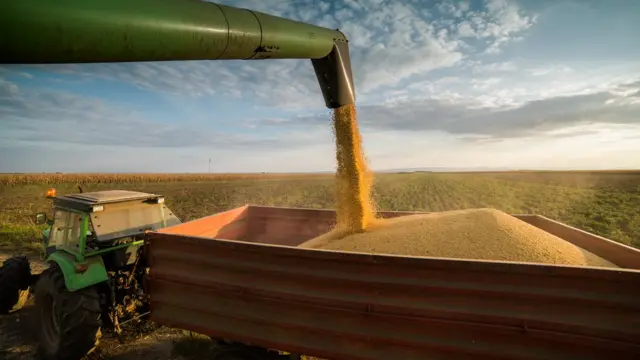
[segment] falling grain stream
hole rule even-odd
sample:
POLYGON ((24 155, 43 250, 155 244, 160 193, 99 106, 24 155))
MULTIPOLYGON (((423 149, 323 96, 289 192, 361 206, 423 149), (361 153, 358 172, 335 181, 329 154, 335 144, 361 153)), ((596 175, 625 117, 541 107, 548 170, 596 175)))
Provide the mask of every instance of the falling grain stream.
POLYGON ((303 243, 300 247, 309 248, 404 255, 529 262, 565 265, 615 267, 612 263, 559 238, 496 209, 469 209, 408 216, 394 219, 378 219, 371 195, 373 176, 367 165, 357 121, 355 105, 351 104, 335 109, 332 116, 336 146, 337 171, 336 176, 336 201, 337 223, 333 230, 303 243))
POLYGON ((372 175, 367 166, 362 146, 362 142, 358 126, 355 106, 351 104, 335 109, 333 113, 334 136, 336 140, 337 180, 336 188, 337 216, 338 228, 347 233, 356 233, 363 232, 375 219, 375 214, 371 199, 372 175))

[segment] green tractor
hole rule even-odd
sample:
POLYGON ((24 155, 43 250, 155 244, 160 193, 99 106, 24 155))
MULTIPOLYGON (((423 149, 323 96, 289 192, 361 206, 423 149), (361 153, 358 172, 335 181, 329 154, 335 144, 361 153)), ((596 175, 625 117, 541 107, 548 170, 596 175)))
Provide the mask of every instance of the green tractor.
MULTIPOLYGON (((44 0, 16 0, 1 2, 0 25, 3 34, 17 35, 0 37, 1 64, 103 63, 161 61, 310 59, 327 108, 334 109, 355 103, 355 91, 347 36, 340 31, 244 9, 203 1, 157 0, 67 0, 62 3, 44 0)), ((149 298, 142 285, 148 267, 144 255, 145 232, 177 224, 178 220, 164 204, 162 196, 128 191, 102 191, 56 197, 53 193, 54 215, 49 221, 45 214, 37 214, 37 223, 51 225, 44 235, 46 260, 50 267, 39 275, 32 275, 26 258, 9 259, 0 276, 0 312, 14 309, 21 295, 30 288, 34 290, 39 316, 39 350, 45 358, 60 360, 76 360, 93 350, 100 336, 100 330, 109 327, 118 331, 122 323, 131 319, 144 319, 148 312, 149 298)), ((243 351, 229 347, 217 358, 238 359, 243 351)))
POLYGON ((130 191, 116 190, 82 193, 56 197, 55 190, 50 190, 46 195, 53 200, 53 219, 47 219, 46 213, 36 213, 36 224, 50 224, 43 234, 45 253, 45 260, 49 267, 40 274, 31 274, 30 265, 26 257, 17 257, 6 260, 0 274, 0 311, 5 313, 20 307, 29 288, 34 293, 38 320, 38 352, 43 358, 60 359, 78 359, 91 352, 97 345, 103 329, 108 328, 120 334, 120 324, 136 319, 144 319, 149 312, 147 296, 143 288, 143 279, 148 269, 144 253, 145 232, 177 224, 179 220, 164 203, 164 198, 159 195, 130 191))

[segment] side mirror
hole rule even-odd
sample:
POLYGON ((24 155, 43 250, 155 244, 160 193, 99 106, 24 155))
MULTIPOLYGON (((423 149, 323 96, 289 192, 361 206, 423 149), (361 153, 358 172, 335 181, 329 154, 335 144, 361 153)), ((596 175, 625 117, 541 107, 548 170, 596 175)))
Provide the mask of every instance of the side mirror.
POLYGON ((36 213, 35 217, 35 221, 36 225, 42 225, 46 223, 47 223, 47 214, 43 212, 38 212, 40 213, 36 213))

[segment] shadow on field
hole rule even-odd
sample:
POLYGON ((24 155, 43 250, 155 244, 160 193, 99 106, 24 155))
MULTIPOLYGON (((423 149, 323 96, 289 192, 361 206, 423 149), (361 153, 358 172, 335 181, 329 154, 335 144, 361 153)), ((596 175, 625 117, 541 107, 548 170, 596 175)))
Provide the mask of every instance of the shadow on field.
POLYGON ((35 354, 36 341, 33 323, 35 309, 32 305, 33 299, 30 299, 28 305, 20 311, 7 315, 0 315, 0 358, 10 360, 21 359, 32 359, 35 354))
MULTIPOLYGON (((133 360, 204 359, 212 357, 214 344, 209 338, 198 335, 192 335, 182 330, 150 325, 141 328, 129 329, 125 331, 123 344, 116 337, 109 333, 103 334, 98 349, 87 357, 86 360, 133 360)), ((36 349, 37 345, 36 332, 36 312, 32 297, 26 307, 21 310, 8 315, 0 315, 0 359, 13 360, 27 360, 36 359, 36 349)))

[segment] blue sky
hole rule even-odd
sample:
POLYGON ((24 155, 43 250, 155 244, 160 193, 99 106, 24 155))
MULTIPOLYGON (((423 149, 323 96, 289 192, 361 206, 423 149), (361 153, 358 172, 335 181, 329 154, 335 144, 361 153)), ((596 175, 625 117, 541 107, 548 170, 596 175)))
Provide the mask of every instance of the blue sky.
MULTIPOLYGON (((374 169, 430 167, 587 168, 640 168, 640 22, 640 1, 552 0, 395 1, 385 0, 307 1, 217 1, 345 31, 350 41, 360 120, 366 154, 374 169)), ((321 171, 334 169, 334 152, 329 113, 325 106, 309 60, 277 60, 273 61, 217 61, 0 67, 0 172, 207 172, 209 157, 215 172, 278 171, 321 171)))

